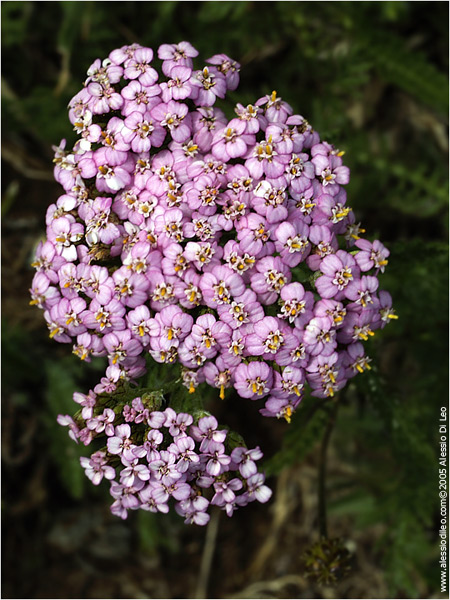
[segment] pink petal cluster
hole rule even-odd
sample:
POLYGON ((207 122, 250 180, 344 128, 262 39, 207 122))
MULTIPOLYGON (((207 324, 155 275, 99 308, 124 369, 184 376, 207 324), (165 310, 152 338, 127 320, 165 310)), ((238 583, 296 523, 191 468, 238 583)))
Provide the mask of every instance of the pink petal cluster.
POLYGON ((239 85, 239 64, 221 53, 212 57, 198 70, 193 63, 199 52, 187 42, 162 45, 156 52, 138 45, 124 46, 90 67, 84 87, 69 103, 69 118, 80 138, 70 150, 64 140, 56 150, 54 176, 65 192, 47 211, 47 240, 39 245, 34 264, 37 270, 31 289, 32 303, 43 309, 52 339, 73 345, 73 352, 88 362, 91 356, 108 356, 109 369, 99 385, 101 391, 112 390, 119 379, 137 379, 146 372, 146 356, 159 363, 180 364, 182 380, 192 394, 203 381, 217 389, 221 399, 231 387, 243 398, 266 401, 261 414, 290 420, 308 385, 317 397, 332 397, 350 378, 370 367, 362 342, 395 317, 389 293, 379 290, 378 274, 383 273, 390 253, 379 241, 370 242, 360 236, 364 232, 347 203, 346 186, 350 171, 342 162, 343 153, 321 139, 308 122, 274 92, 246 106, 238 104, 231 120, 215 104, 239 85))
MULTIPOLYGON (((144 404, 142 398, 138 397, 123 407, 122 416, 125 422, 105 429, 103 415, 87 419, 87 428, 98 433, 105 431, 107 438, 106 448, 80 459, 87 476, 96 486, 105 478, 111 482, 110 491, 114 501, 111 507, 112 513, 123 519, 127 518, 129 510, 143 509, 147 511, 167 513, 170 509, 169 501, 175 503, 175 511, 184 518, 187 524, 205 525, 209 520, 208 510, 210 505, 220 507, 229 517, 239 508, 255 500, 264 503, 270 499, 272 492, 265 484, 265 476, 258 471, 256 463, 263 456, 259 447, 252 449, 237 446, 230 450, 226 449, 228 431, 218 429, 217 420, 211 415, 201 416, 195 426, 191 414, 175 412, 171 407, 161 411, 150 411, 144 404), (139 443, 134 443, 141 424, 146 426, 146 433, 139 443)), ((91 392, 89 398, 95 398, 95 394, 91 392)), ((62 419, 63 426, 69 424, 62 419)))

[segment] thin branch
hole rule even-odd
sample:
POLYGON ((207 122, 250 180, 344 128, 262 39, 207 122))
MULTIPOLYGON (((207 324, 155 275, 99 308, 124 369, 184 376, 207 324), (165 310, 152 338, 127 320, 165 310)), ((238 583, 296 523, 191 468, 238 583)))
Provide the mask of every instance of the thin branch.
POLYGON ((52 171, 43 170, 31 168, 27 166, 27 162, 23 153, 21 154, 18 150, 3 144, 1 154, 3 159, 7 162, 20 174, 29 179, 48 181, 54 181, 54 177, 52 171))
POLYGON ((255 582, 250 585, 236 594, 229 597, 233 599, 258 598, 272 598, 277 597, 286 586, 295 586, 299 592, 303 592, 308 587, 308 583, 305 578, 294 574, 288 574, 272 580, 255 582))

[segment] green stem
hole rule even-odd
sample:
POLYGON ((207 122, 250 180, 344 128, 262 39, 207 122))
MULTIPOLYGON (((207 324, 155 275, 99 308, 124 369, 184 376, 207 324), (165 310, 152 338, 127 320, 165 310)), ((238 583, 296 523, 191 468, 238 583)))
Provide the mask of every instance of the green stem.
POLYGON ((339 404, 337 402, 333 407, 330 417, 322 442, 320 452, 318 492, 318 510, 319 530, 321 538, 328 538, 327 518, 326 495, 326 467, 327 453, 330 437, 335 424, 339 404))

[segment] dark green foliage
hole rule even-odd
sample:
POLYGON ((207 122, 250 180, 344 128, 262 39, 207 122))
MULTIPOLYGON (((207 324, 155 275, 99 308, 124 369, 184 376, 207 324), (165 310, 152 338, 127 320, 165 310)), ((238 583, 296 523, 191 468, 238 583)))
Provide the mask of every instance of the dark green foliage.
POLYGON ((414 51, 405 46, 404 42, 396 36, 383 31, 371 31, 367 36, 367 30, 362 37, 357 41, 362 53, 367 55, 368 64, 374 64, 380 75, 385 81, 396 86, 444 116, 448 115, 448 90, 447 77, 434 66, 428 62, 426 57, 423 53, 414 51))
POLYGON ((287 429, 283 441, 283 445, 279 452, 265 464, 265 470, 268 475, 275 475, 280 473, 282 469, 301 462, 306 456, 310 452, 314 449, 319 442, 323 434, 327 424, 329 416, 329 406, 330 402, 324 403, 324 401, 312 397, 308 397, 303 400, 301 404, 301 409, 297 411, 287 429))
MULTIPOLYGON (((65 108, 81 86, 90 63, 122 45, 137 42, 157 48, 159 44, 189 40, 204 58, 223 51, 242 64, 240 87, 221 106, 231 118, 234 102, 249 103, 274 89, 326 139, 342 149, 351 172, 347 199, 370 240, 378 237, 390 250, 389 264, 379 286, 391 293, 398 316, 367 345, 373 369, 353 379, 346 390, 330 402, 306 396, 290 424, 274 423, 274 430, 284 425, 280 448, 265 462, 267 473, 274 478, 286 467, 297 465, 300 473, 305 460, 317 466, 321 443, 336 402, 340 408, 330 441, 326 484, 330 538, 339 519, 351 519, 355 540, 362 531, 375 531, 371 557, 375 568, 382 570, 392 597, 433 597, 438 590, 436 517, 438 513, 438 411, 448 400, 448 3, 441 2, 89 2, 2 2, 2 105, 5 176, 3 213, 5 222, 4 244, 11 249, 4 260, 5 295, 3 337, 4 412, 8 426, 13 413, 20 423, 38 419, 37 454, 45 455, 53 485, 59 484, 68 498, 79 499, 92 492, 78 461, 86 448, 76 446, 56 423, 57 414, 74 413, 73 390, 85 392, 96 383, 102 371, 77 362, 67 346, 58 348, 47 339, 43 318, 40 326, 19 308, 27 304, 32 272, 28 265, 8 260, 31 236, 34 244, 43 232, 46 206, 55 201, 59 190, 40 187, 52 173, 52 145, 73 137, 65 108), (32 215, 32 225, 23 225, 24 215, 32 215)), ((136 517, 139 550, 148 554, 182 551, 179 521, 143 513, 136 517)), ((180 386, 178 369, 169 372, 154 364, 142 389, 159 390, 161 402, 170 395, 180 410, 196 397, 198 412, 213 407, 218 397, 203 384, 193 396, 180 386)), ((27 462, 20 471, 7 466, 6 475, 13 481, 4 501, 7 513, 13 508, 19 477, 28 478, 27 462)), ((253 436, 258 408, 237 433, 253 436)), ((220 405, 220 420, 226 423, 228 406, 229 396, 220 405)), ((300 281, 308 282, 309 274, 301 266, 296 269, 300 281)), ((265 438, 257 443, 265 450, 265 438)))
POLYGON ((64 427, 55 428, 55 415, 62 414, 72 415, 74 411, 74 404, 72 398, 73 392, 79 388, 80 373, 79 364, 70 359, 70 361, 61 359, 57 362, 46 361, 45 367, 47 382, 47 391, 46 395, 47 405, 46 415, 44 421, 46 428, 49 433, 50 453, 57 466, 63 484, 71 496, 78 499, 82 496, 87 480, 84 472, 80 467, 79 456, 88 456, 85 446, 68 443, 68 429, 64 427))

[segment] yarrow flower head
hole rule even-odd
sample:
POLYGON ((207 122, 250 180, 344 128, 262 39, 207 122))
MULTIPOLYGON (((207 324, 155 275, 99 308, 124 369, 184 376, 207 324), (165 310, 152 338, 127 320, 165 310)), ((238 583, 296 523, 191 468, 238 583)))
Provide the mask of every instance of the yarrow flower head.
POLYGON ((220 53, 195 66, 198 52, 189 42, 162 45, 157 51, 135 44, 114 50, 106 59, 93 62, 83 87, 69 103, 69 119, 79 138, 70 150, 64 140, 55 150, 54 175, 64 192, 47 210, 47 239, 37 247, 30 301, 43 310, 51 339, 73 345, 73 351, 83 362, 101 356, 108 358, 107 372, 88 397, 75 399, 82 407, 76 417, 60 416, 59 423, 69 426, 71 437, 87 445, 100 434, 107 437, 105 448, 82 460, 87 475, 96 485, 104 478, 110 480, 114 514, 123 517, 136 508, 167 513, 171 497, 187 523, 205 524, 210 503, 223 508, 228 515, 251 500, 268 501, 271 492, 253 465, 261 450, 250 455, 246 449, 234 450, 226 445, 226 431, 218 430, 213 416, 194 416, 167 408, 162 413, 137 396, 121 403, 114 395, 126 381, 142 378, 151 362, 179 368, 179 381, 192 395, 203 382, 215 389, 223 400, 232 388, 240 397, 263 403, 261 415, 290 420, 307 389, 318 398, 332 397, 350 378, 371 367, 362 343, 396 317, 388 292, 379 289, 379 278, 388 264, 389 251, 379 242, 361 238, 364 232, 347 203, 348 168, 343 164, 343 152, 321 139, 308 122, 273 91, 249 105, 238 104, 230 120, 216 104, 238 87, 240 64, 220 53), (210 488, 212 496, 200 494, 210 488))

